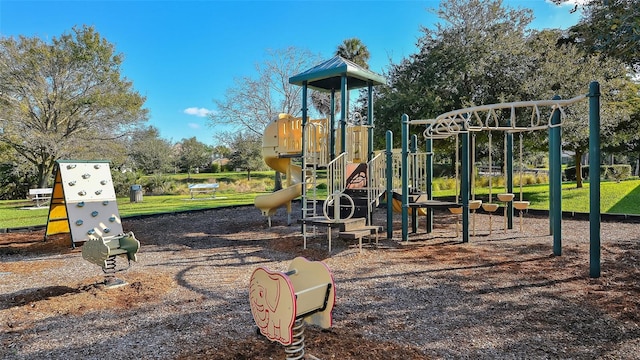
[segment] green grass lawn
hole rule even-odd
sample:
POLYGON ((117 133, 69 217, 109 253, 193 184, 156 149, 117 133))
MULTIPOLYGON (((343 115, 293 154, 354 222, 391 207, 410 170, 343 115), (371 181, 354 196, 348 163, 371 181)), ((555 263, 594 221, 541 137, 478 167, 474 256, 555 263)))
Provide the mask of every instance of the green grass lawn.
MULTIPOLYGON (((173 195, 143 196, 143 202, 137 203, 131 203, 128 197, 117 199, 120 215, 124 218, 139 215, 144 215, 162 213, 168 213, 192 210, 208 209, 217 207, 252 204, 255 197, 258 193, 253 192, 247 193, 235 193, 219 192, 214 200, 208 195, 197 195, 193 201, 189 195, 173 195)), ((38 209, 23 209, 34 206, 31 201, 21 200, 17 201, 0 201, 0 228, 10 228, 43 225, 47 223, 48 206, 44 206, 38 209)))
MULTIPOLYGON (((610 181, 601 181, 601 193, 600 200, 602 213, 623 214, 640 214, 640 180, 636 179, 618 182, 610 181)), ((567 182, 562 184, 562 211, 582 212, 589 213, 589 183, 584 183, 583 188, 577 189, 575 182, 567 182)), ((549 210, 549 188, 548 184, 537 184, 535 185, 528 185, 523 187, 523 199, 531 202, 530 209, 549 210)), ((434 197, 445 196, 455 196, 455 190, 444 190, 442 191, 434 191, 434 197)), ((481 196, 485 199, 489 192, 489 188, 478 188, 475 192, 477 196, 481 196)), ((505 192, 504 187, 493 187, 492 191, 494 202, 497 202, 496 194, 505 192)), ((514 192, 516 196, 516 200, 519 199, 520 193, 519 187, 514 187, 514 192)))
MULTIPOLYGON (((195 200, 191 200, 189 195, 172 195, 144 196, 142 203, 131 203, 128 197, 117 198, 120 215, 124 218, 131 216, 205 209, 236 205, 249 205, 253 204, 255 196, 264 192, 237 192, 233 190, 222 190, 217 193, 216 199, 207 198, 210 195, 198 195, 195 200)), ((640 179, 619 182, 601 182, 601 209, 602 213, 629 214, 640 214, 640 179)), ((11 201, 0 201, 0 229, 44 225, 47 221, 48 209, 47 205, 35 210, 26 210, 22 208, 34 206, 31 201, 23 200, 13 200, 11 201)), ((564 183, 562 194, 563 204, 562 211, 589 212, 589 184, 585 183, 583 188, 575 189, 575 183, 564 183)), ((530 208, 545 210, 549 208, 548 184, 530 185, 523 187, 523 198, 531 202, 530 208)), ((245 173, 225 173, 221 174, 192 174, 191 179, 187 180, 187 175, 177 175, 177 180, 188 182, 205 182, 215 178, 218 182, 234 182, 247 177, 245 173)), ((261 179, 266 181, 273 178, 273 172, 266 171, 252 174, 252 179, 261 179)), ((454 190, 434 191, 434 197, 455 196, 454 190)), ((488 188, 477 188, 476 195, 485 197, 488 193, 488 188)), ((493 195, 504 192, 504 188, 495 187, 491 190, 493 195)), ((326 190, 320 190, 317 195, 322 200, 326 195, 326 190)), ((514 191, 519 199, 519 188, 515 187, 514 191)))

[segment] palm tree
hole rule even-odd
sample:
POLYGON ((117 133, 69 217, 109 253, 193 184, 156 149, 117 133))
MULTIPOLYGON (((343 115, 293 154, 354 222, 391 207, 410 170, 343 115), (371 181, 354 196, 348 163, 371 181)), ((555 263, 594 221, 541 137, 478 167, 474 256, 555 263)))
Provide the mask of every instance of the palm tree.
MULTIPOLYGON (((361 40, 357 38, 350 38, 343 41, 343 43, 339 45, 335 53, 335 55, 341 56, 343 58, 349 60, 365 69, 369 69, 368 62, 370 58, 370 54, 367 47, 363 44, 361 40)), ((366 95, 366 90, 362 90, 360 93, 359 102, 363 102, 366 95)), ((354 108, 355 112, 361 112, 364 110, 356 108, 354 108)), ((349 103, 349 93, 347 93, 347 103, 349 103)))
MULTIPOLYGON (((330 113, 331 108, 330 103, 330 95, 329 93, 316 90, 313 90, 310 95, 311 101, 314 108, 323 116, 328 118, 331 112, 330 113)), ((339 102, 335 102, 335 112, 340 112, 340 106, 339 102)), ((336 92, 336 96, 339 96, 339 92, 336 92)))
MULTIPOLYGON (((366 69, 369 68, 368 62, 370 57, 370 54, 367 48, 359 38, 351 38, 349 39, 345 39, 337 48, 335 54, 336 55, 353 62, 358 65, 366 69)), ((328 93, 317 91, 313 91, 310 95, 312 104, 315 109, 324 116, 328 117, 330 113, 330 96, 328 93)), ((340 102, 335 102, 335 112, 340 112, 340 102)), ((335 95, 339 97, 339 91, 335 95)))
POLYGON ((343 41, 343 43, 339 45, 335 53, 335 54, 353 62, 358 65, 366 69, 370 69, 369 68, 368 62, 370 58, 370 54, 367 47, 363 44, 361 40, 357 38, 351 38, 343 41))

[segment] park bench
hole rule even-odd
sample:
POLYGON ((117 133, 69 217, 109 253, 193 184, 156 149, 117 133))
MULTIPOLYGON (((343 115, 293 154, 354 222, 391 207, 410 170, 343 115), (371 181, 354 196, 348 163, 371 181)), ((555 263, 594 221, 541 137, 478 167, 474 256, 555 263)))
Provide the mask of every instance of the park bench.
POLYGON ((214 198, 216 197, 216 192, 219 187, 219 183, 208 183, 204 184, 189 184, 188 187, 190 192, 191 198, 192 199, 194 199, 194 195, 198 193, 211 193, 211 197, 214 198))
POLYGON ((34 189, 29 189, 29 198, 36 203, 36 206, 39 207, 43 204, 44 204, 48 203, 51 199, 53 189, 51 188, 38 188, 34 189))

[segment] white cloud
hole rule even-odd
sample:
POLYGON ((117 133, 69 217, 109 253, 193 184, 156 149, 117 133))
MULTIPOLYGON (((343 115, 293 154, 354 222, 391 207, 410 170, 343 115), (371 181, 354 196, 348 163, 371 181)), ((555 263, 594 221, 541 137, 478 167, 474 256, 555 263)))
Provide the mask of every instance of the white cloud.
POLYGON ((199 124, 195 123, 188 123, 188 127, 192 129, 200 129, 201 126, 199 124))
POLYGON ((205 117, 211 113, 213 111, 205 108, 189 107, 191 108, 188 108, 183 111, 185 114, 192 115, 200 117, 205 117))
MULTIPOLYGON (((555 5, 558 5, 567 7, 570 6, 574 6, 578 5, 580 6, 585 4, 589 0, 564 0, 562 3, 558 4, 555 5)), ((548 3, 555 4, 552 0, 544 0, 548 3)))

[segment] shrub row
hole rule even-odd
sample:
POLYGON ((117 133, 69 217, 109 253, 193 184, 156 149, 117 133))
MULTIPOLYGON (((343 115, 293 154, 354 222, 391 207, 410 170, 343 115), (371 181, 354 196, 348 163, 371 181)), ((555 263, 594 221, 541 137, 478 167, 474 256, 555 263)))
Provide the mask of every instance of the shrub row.
POLYGON ((245 192, 260 192, 274 189, 273 179, 265 179, 259 178, 248 180, 244 179, 240 179, 232 181, 226 181, 212 177, 205 180, 200 179, 196 179, 181 181, 176 180, 171 175, 163 174, 155 174, 148 176, 143 176, 139 173, 133 172, 125 172, 125 173, 114 171, 112 177, 115 191, 118 196, 129 196, 130 185, 137 184, 142 185, 144 194, 149 195, 185 195, 189 194, 188 184, 191 182, 195 183, 206 182, 210 183, 217 182, 221 185, 219 191, 231 191, 240 193, 245 192))
MULTIPOLYGON (((522 179, 522 185, 545 184, 549 182, 548 175, 546 174, 523 174, 522 179)), ((432 185, 434 191, 447 190, 455 189, 456 183, 453 178, 435 178, 432 185)), ((475 183, 475 187, 489 187, 489 178, 485 176, 476 176, 475 183)), ((491 178, 492 187, 504 187, 505 183, 504 177, 500 176, 495 176, 491 178)), ((516 187, 520 185, 520 176, 514 173, 513 182, 513 186, 516 187)))
MULTIPOLYGON (((627 179, 631 176, 631 166, 627 164, 620 164, 616 165, 600 165, 600 178, 619 181, 627 179)), ((564 173, 566 180, 571 181, 576 181, 576 167, 572 166, 565 169, 564 173)), ((582 179, 588 179, 590 174, 589 169, 589 165, 584 165, 581 167, 582 179)))

